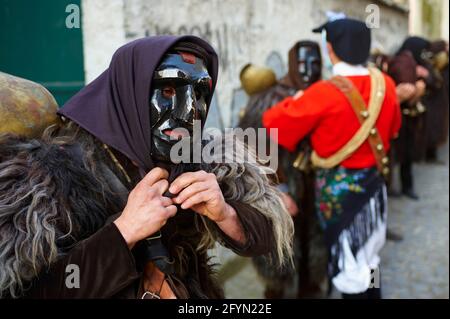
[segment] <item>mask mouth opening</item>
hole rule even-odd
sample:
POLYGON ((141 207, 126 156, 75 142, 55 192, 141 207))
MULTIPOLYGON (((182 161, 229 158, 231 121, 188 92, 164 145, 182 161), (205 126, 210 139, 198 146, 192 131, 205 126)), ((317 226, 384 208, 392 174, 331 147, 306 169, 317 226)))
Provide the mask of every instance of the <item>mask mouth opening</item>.
POLYGON ((189 130, 183 129, 166 129, 162 131, 163 134, 167 136, 172 140, 177 141, 179 141, 185 138, 187 138, 191 136, 190 132, 187 131, 189 130))

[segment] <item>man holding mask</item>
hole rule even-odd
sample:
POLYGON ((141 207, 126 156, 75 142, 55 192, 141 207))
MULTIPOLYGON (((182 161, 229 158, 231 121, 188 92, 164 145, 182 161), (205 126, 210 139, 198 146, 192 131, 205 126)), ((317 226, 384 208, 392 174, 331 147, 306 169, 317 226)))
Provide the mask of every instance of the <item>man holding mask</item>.
POLYGON ((170 148, 185 137, 177 129, 192 132, 195 120, 205 121, 217 78, 217 56, 209 44, 196 37, 159 36, 136 40, 122 47, 115 53, 108 69, 75 96, 58 112, 65 121, 62 125, 48 129, 42 139, 29 140, 10 135, 0 137, 0 163, 2 195, 0 199, 1 266, 0 292, 6 297, 63 298, 220 298, 224 295, 213 277, 207 251, 216 240, 240 254, 250 256, 275 252, 281 264, 290 260, 292 224, 275 187, 270 184, 266 176, 254 172, 260 169, 256 163, 237 163, 239 176, 226 164, 174 164, 170 157, 170 148), (68 287, 66 283, 66 268, 75 265, 80 275, 78 287, 68 287), (264 192, 251 192, 246 185, 264 185, 264 192))

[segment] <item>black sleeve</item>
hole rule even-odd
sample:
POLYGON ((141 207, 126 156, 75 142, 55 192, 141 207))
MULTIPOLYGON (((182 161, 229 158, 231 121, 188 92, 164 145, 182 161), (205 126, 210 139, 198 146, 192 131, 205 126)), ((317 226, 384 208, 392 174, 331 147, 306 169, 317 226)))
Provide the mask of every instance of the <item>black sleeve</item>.
POLYGON ((415 84, 417 80, 416 70, 417 64, 411 54, 404 52, 397 56, 392 59, 389 64, 389 69, 388 73, 397 85, 402 83, 406 83, 415 84))

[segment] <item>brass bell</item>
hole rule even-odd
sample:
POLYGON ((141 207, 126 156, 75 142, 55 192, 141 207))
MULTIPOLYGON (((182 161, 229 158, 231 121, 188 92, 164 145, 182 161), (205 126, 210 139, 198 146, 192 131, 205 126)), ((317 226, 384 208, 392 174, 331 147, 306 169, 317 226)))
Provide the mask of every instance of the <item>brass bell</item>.
POLYGON ((258 66, 251 64, 246 64, 242 69, 240 73, 240 77, 241 85, 245 92, 249 95, 253 95, 261 92, 266 90, 272 86, 276 84, 276 76, 273 70, 269 68, 258 66))
POLYGON ((390 169, 388 167, 384 167, 382 171, 383 175, 385 175, 385 176, 389 174, 390 173, 390 169))
POLYGON ((382 160, 382 163, 385 165, 389 163, 389 158, 388 157, 384 157, 382 160))
POLYGON ((0 133, 12 133, 27 137, 36 137, 41 135, 44 129, 51 125, 60 122, 56 113, 58 106, 52 94, 43 86, 37 83, 5 73, 0 72, 0 87, 2 91, 0 95, 0 133))
POLYGON ((378 151, 382 151, 383 149, 383 145, 382 144, 378 144, 376 147, 378 151))
POLYGON ((378 133, 377 132, 376 128, 372 128, 370 132, 371 135, 374 136, 378 133))

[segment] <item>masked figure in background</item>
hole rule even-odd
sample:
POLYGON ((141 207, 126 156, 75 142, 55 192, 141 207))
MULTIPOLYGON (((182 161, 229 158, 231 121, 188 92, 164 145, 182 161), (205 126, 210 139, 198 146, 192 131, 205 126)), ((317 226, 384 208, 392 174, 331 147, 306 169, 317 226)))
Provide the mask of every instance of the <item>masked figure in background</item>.
POLYGON ((399 87, 409 88, 410 93, 399 99, 402 111, 402 124, 398 138, 393 145, 393 149, 395 161, 400 164, 401 190, 403 195, 415 200, 420 199, 416 193, 413 180, 413 163, 424 159, 426 150, 425 127, 425 114, 426 109, 422 103, 422 98, 429 89, 434 86, 434 81, 427 67, 426 54, 429 50, 431 43, 423 38, 415 37, 411 37, 406 39, 396 55, 390 60, 388 68, 388 73, 396 83, 398 95, 399 87))
POLYGON ((449 123, 449 111, 448 86, 445 81, 446 76, 448 82, 448 69, 449 59, 446 41, 436 41, 431 44, 428 54, 427 69, 430 74, 431 79, 427 94, 423 97, 423 102, 426 108, 425 119, 426 153, 426 160, 430 162, 438 162, 437 154, 438 148, 447 142, 449 123))
MULTIPOLYGON (((297 297, 316 297, 322 294, 320 286, 326 279, 327 254, 320 227, 314 213, 314 174, 309 165, 309 143, 307 137, 294 153, 279 147, 279 160, 278 179, 280 183, 279 187, 284 194, 285 204, 294 220, 295 228, 295 269, 287 267, 280 271, 271 265, 265 257, 254 258, 254 263, 259 273, 266 282, 266 289, 265 294, 267 298, 284 298, 288 290, 297 292, 297 297)), ((262 128, 262 114, 273 105, 286 98, 295 95, 299 90, 304 90, 321 78, 322 65, 320 49, 316 42, 306 41, 299 41, 289 52, 289 70, 287 75, 270 87, 262 92, 251 96, 242 116, 239 125, 242 129, 251 128, 262 128)), ((245 68, 241 74, 241 80, 246 91, 252 93, 251 89, 255 82, 264 82, 254 77, 248 78, 245 68)))
MULTIPOLYGON (((370 58, 370 62, 375 66, 382 72, 387 74, 389 71, 389 66, 393 59, 396 58, 383 53, 382 51, 376 51, 371 54, 370 58)), ((399 103, 403 103, 414 97, 416 93, 416 86, 411 83, 396 83, 396 90, 397 96, 399 103)), ((394 189, 393 182, 393 178, 392 174, 385 177, 386 181, 388 196, 393 197, 398 197, 400 194, 394 189)), ((403 240, 403 235, 396 231, 388 227, 386 233, 386 239, 393 241, 398 242, 403 240)), ((395 155, 392 148, 387 154, 389 159, 388 164, 390 173, 394 170, 395 160, 395 155)), ((393 145, 396 141, 392 141, 393 145)), ((410 60, 413 59, 411 55, 410 60)))
POLYGON ((64 298, 223 298, 222 290, 215 282, 207 251, 216 240, 244 257, 272 253, 282 263, 290 258, 293 227, 289 214, 285 210, 278 191, 260 171, 258 162, 197 164, 175 164, 170 155, 172 147, 192 133, 195 120, 205 122, 217 77, 217 56, 209 44, 196 37, 159 36, 136 40, 122 47, 115 53, 108 69, 75 96, 58 112, 64 120, 63 124, 48 128, 42 138, 32 139, 9 134, 0 136, 0 292, 3 297, 64 298), (67 280, 68 272, 79 279, 67 280))

